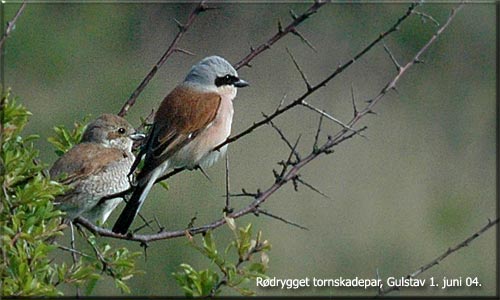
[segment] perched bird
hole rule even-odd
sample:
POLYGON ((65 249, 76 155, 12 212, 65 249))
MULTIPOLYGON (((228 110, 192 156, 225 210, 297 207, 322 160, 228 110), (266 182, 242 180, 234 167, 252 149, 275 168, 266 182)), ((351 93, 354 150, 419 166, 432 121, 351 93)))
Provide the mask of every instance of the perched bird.
POLYGON ((123 118, 110 114, 104 114, 89 124, 83 134, 81 142, 73 147, 56 161, 50 170, 51 178, 60 179, 61 183, 68 185, 70 189, 64 194, 56 197, 55 203, 58 208, 67 213, 67 218, 72 220, 80 215, 95 223, 104 223, 111 213, 122 200, 122 198, 116 198, 99 201, 104 197, 126 190, 130 187, 128 176, 129 171, 135 159, 131 151, 134 140, 140 140, 144 138, 143 134, 136 133, 133 127, 123 118))
POLYGON ((193 66, 183 82, 167 95, 159 106, 151 129, 143 147, 137 158, 131 171, 132 173, 145 154, 144 166, 136 176, 136 187, 132 195, 112 229, 116 233, 125 234, 128 230, 154 183, 158 177, 166 173, 169 168, 177 168, 184 167, 191 170, 199 166, 202 168, 210 166, 221 156, 225 153, 227 145, 216 151, 212 151, 216 146, 225 141, 230 134, 233 115, 233 106, 232 101, 237 93, 237 88, 248 86, 247 82, 239 78, 235 69, 224 59, 218 56, 211 56, 205 58, 193 66))

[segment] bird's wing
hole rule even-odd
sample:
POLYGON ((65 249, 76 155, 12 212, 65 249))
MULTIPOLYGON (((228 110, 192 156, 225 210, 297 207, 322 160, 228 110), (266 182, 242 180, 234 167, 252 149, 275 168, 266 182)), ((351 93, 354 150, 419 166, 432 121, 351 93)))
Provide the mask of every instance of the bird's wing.
POLYGON ((155 168, 174 154, 198 135, 202 131, 209 126, 216 116, 220 105, 221 99, 219 94, 211 92, 206 92, 201 94, 181 86, 173 90, 162 102, 155 117, 155 124, 151 132, 151 136, 148 141, 148 148, 145 166, 141 172, 143 176, 150 172, 155 168))
POLYGON ((62 183, 68 185, 76 185, 83 180, 91 176, 98 175, 110 168, 111 168, 125 159, 133 159, 128 157, 129 154, 121 150, 112 148, 107 148, 98 144, 92 143, 84 143, 76 145, 56 161, 50 170, 50 174, 52 178, 57 179, 62 183))

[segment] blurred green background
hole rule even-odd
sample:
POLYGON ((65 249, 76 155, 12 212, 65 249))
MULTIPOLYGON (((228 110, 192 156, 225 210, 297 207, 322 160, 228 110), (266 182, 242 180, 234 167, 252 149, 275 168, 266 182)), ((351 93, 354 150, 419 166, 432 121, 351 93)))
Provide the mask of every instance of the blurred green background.
MULTIPOLYGON (((310 228, 304 231, 265 217, 246 216, 236 221, 242 226, 251 221, 272 244, 268 275, 280 278, 376 278, 377 269, 382 278, 403 276, 419 268, 485 225, 488 218, 496 218, 496 183, 495 6, 491 4, 470 4, 460 11, 448 29, 422 58, 426 62, 412 68, 398 84, 398 93, 391 92, 359 126, 368 125, 367 139, 356 137, 340 145, 333 154, 316 160, 301 171, 302 178, 330 196, 328 200, 302 186, 295 192, 291 184, 276 192, 262 208, 310 228)), ((167 47, 177 32, 173 18, 183 22, 195 4, 155 3, 131 4, 39 4, 29 3, 6 44, 5 65, 5 83, 33 113, 27 132, 39 134, 42 160, 51 165, 57 158, 47 139, 56 125, 70 126, 88 114, 95 117, 105 112, 117 112, 167 47)), ((251 83, 251 87, 240 90, 235 102, 234 134, 261 119, 261 112, 271 113, 285 94, 290 102, 306 90, 286 51, 286 46, 292 52, 312 83, 317 83, 388 28, 406 11, 408 4, 339 4, 325 6, 297 29, 317 48, 315 53, 295 36, 289 35, 253 61, 253 67, 240 69, 239 75, 251 83)), ((247 54, 250 46, 261 44, 276 32, 278 19, 285 25, 290 21, 289 8, 301 14, 310 3, 250 4, 217 2, 218 9, 201 15, 180 43, 181 47, 193 52, 196 56, 173 55, 150 83, 126 118, 136 126, 186 74, 191 66, 205 56, 218 54, 235 63, 247 54)), ((169 180, 170 191, 155 187, 141 213, 151 218, 155 214, 167 229, 183 229, 196 213, 198 226, 220 217, 224 202, 224 163, 220 162, 208 170, 212 183, 198 172, 186 172, 169 180)), ((352 85, 359 108, 395 76, 395 68, 380 44, 324 88, 309 98, 309 102, 345 121, 352 117, 350 89, 352 85)), ((494 227, 472 244, 420 276, 424 278, 479 277, 481 288, 421 289, 404 289, 389 295, 494 295, 497 288, 496 231, 494 227)), ((265 189, 273 183, 272 168, 288 155, 288 149, 271 127, 263 127, 230 146, 231 191, 265 189)), ((183 295, 171 275, 183 261, 199 268, 211 265, 180 238, 151 243, 147 251, 147 260, 140 258, 138 264, 146 273, 129 281, 134 295, 183 295)), ((436 26, 414 16, 385 41, 401 64, 406 63, 436 30, 436 26)), ((319 115, 300 107, 275 120, 291 141, 302 135, 299 149, 304 155, 311 150, 319 115)), ((376 295, 376 290, 344 288, 311 288, 292 290, 256 288, 258 295, 376 295)), ((418 9, 444 23, 452 6, 440 4, 427 4, 418 9)), ((119 293, 110 280, 98 283, 95 295, 115 295, 119 293)), ((232 233, 224 227, 214 232, 218 243, 225 246, 232 233)), ((338 131, 340 127, 325 120, 322 139, 338 131)), ((108 240, 112 244, 140 251, 139 243, 108 240)), ((20 4, 6 4, 5 17, 9 21, 20 4)), ((238 198, 233 200, 234 207, 243 207, 249 200, 238 198)), ((118 215, 116 211, 110 219, 109 227, 118 215)), ((222 294, 233 294, 228 288, 222 294)))

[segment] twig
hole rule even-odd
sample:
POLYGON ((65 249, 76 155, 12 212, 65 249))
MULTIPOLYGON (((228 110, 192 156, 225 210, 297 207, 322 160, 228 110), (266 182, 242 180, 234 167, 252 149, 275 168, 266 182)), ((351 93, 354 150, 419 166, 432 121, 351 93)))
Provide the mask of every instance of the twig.
POLYGON ((82 235, 87 242, 93 250, 97 258, 100 262, 102 266, 102 271, 105 272, 113 278, 116 278, 116 275, 114 271, 106 260, 106 259, 98 248, 98 246, 93 242, 90 239, 86 232, 80 228, 79 229, 79 230, 82 235))
MULTIPOLYGON (((330 2, 330 0, 323 1, 319 0, 316 0, 302 15, 298 16, 292 15, 292 22, 284 28, 279 24, 277 33, 264 43, 255 48, 251 47, 250 53, 233 66, 238 70, 244 66, 250 66, 250 61, 254 59, 258 55, 264 51, 270 49, 271 46, 289 33, 293 33, 297 35, 296 27, 306 20, 313 14, 317 12, 319 8, 325 4, 330 2)), ((299 36, 304 40, 304 39, 299 33, 299 36)), ((307 44, 311 47, 313 45, 307 44)))
POLYGON ((233 210, 230 205, 230 196, 231 198, 230 189, 229 170, 229 151, 226 152, 225 164, 226 162, 225 169, 225 185, 226 191, 225 200, 226 200, 224 209, 223 210, 224 213, 229 213, 233 212, 233 210))
MULTIPOLYGON (((65 251, 72 253, 72 255, 75 254, 77 254, 84 257, 91 258, 92 258, 92 256, 82 252, 73 248, 72 248, 57 244, 57 247, 62 250, 65 251)), ((76 262, 73 263, 76 264, 76 262)))
POLYGON ((395 57, 388 47, 387 47, 384 42, 383 48, 384 46, 384 49, 388 54, 396 68, 397 71, 399 72, 401 68, 400 64, 397 61, 395 57))
POLYGON ((286 173, 287 170, 289 166, 292 166, 300 162, 300 156, 296 150, 298 146, 301 136, 300 134, 292 148, 291 146, 290 152, 286 161, 279 163, 283 166, 282 171, 279 175, 273 170, 276 182, 281 181, 286 173), (298 158, 296 162, 292 162, 292 157, 294 154, 298 158))
MULTIPOLYGON (((478 231, 474 233, 463 241, 453 247, 448 248, 446 251, 434 259, 430 262, 422 266, 418 269, 412 273, 406 275, 406 279, 414 278, 436 265, 437 265, 446 258, 453 253, 465 247, 469 246, 470 243, 480 236, 489 229, 495 225, 499 223, 499 217, 492 222, 489 218, 487 224, 478 231)), ((399 289, 396 285, 385 289, 380 289, 378 296, 382 296, 386 294, 399 289)))
MULTIPOLYGON (((460 5, 453 9, 452 10, 446 22, 437 31, 429 40, 406 65, 399 68, 398 73, 393 79, 389 81, 376 97, 369 101, 368 105, 354 117, 352 119, 348 124, 351 127, 367 114, 372 113, 373 111, 373 107, 391 90, 396 88, 396 84, 406 72, 410 68, 417 63, 421 62, 420 57, 436 40, 448 26, 451 22, 455 16, 458 11, 462 8, 464 4, 460 4, 460 5)), ((338 138, 342 135, 340 134, 336 137, 338 138)))
POLYGON ((320 116, 319 121, 316 133, 314 139, 313 147, 313 151, 316 151, 318 149, 318 145, 319 137, 321 132, 322 126, 322 121, 324 116, 321 113, 320 116))
POLYGON ((344 128, 354 132, 356 132, 358 131, 350 127, 334 117, 327 113, 323 110, 321 110, 310 104, 304 100, 305 101, 302 101, 301 105, 311 110, 316 112, 330 120, 343 127, 344 128))
POLYGON ((425 22, 426 19, 428 19, 432 21, 435 25, 436 26, 440 26, 440 23, 430 15, 427 14, 422 12, 416 11, 414 11, 413 14, 420 16, 423 21, 425 22))
POLYGON ((3 45, 6 40, 14 29, 15 27, 15 25, 18 19, 24 10, 26 6, 27 2, 25 1, 24 1, 23 2, 14 16, 12 20, 7 23, 7 27, 5 31, 0 39, 0 51, 2 51, 3 45))
POLYGON ((134 91, 129 98, 122 107, 118 114, 118 115, 122 117, 126 115, 128 111, 135 103, 140 93, 143 91, 150 81, 155 75, 158 70, 162 67, 165 62, 174 52, 178 52, 192 54, 188 51, 180 48, 177 46, 179 42, 184 35, 188 30, 195 20, 198 15, 203 12, 209 8, 205 5, 205 1, 201 1, 190 14, 185 24, 181 24, 181 23, 174 19, 178 26, 179 31, 175 37, 172 41, 170 45, 158 61, 134 91))
POLYGON ((303 230, 309 231, 310 230, 306 227, 294 222, 288 220, 284 218, 271 213, 265 210, 263 210, 259 208, 257 208, 254 213, 255 214, 258 216, 260 214, 266 215, 267 216, 285 223, 286 224, 299 228, 303 230))
POLYGON ((412 3, 404 15, 399 18, 389 29, 381 34, 368 45, 354 56, 354 57, 345 63, 337 67, 335 71, 330 74, 330 75, 307 91, 291 103, 277 110, 266 118, 260 121, 256 122, 251 126, 239 133, 229 138, 224 142, 215 147, 214 151, 219 149, 228 144, 236 141, 252 132, 256 129, 266 124, 270 121, 294 107, 302 104, 303 100, 307 98, 319 89, 325 86, 329 82, 358 60, 376 45, 393 32, 397 31, 401 23, 409 17, 418 4, 416 3, 412 3))
POLYGON ((294 147, 286 137, 280 128, 275 125, 271 120, 269 123, 269 124, 278 134, 282 140, 283 140, 290 150, 292 150, 292 151, 295 156, 297 160, 300 160, 300 155, 296 150, 294 147))
MULTIPOLYGON (((73 265, 76 265, 78 262, 78 254, 76 251, 75 242, 74 227, 72 221, 69 221, 71 236, 70 246, 73 251, 71 252, 73 263, 73 265)), ((76 297, 78 298, 80 295, 80 288, 77 284, 76 289, 76 297)))
POLYGON ((298 176, 294 179, 292 180, 299 182, 313 191, 317 193, 327 199, 332 199, 329 196, 322 192, 318 189, 312 185, 300 178, 300 176, 298 176))
POLYGON ((300 67, 298 63, 293 55, 287 47, 286 49, 287 53, 288 53, 292 60, 295 66, 302 78, 306 86, 307 90, 310 90, 312 87, 305 74, 300 67))
POLYGON ((353 85, 351 83, 351 97, 353 112, 354 117, 356 117, 358 113, 358 111, 355 100, 354 91, 353 85))

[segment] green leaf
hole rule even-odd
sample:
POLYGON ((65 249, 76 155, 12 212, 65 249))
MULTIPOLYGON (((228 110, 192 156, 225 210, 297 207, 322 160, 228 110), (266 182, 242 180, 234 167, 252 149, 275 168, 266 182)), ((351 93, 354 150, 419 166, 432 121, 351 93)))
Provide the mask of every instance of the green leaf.
POLYGON ((165 181, 160 181, 159 183, 161 186, 162 187, 166 190, 169 190, 169 186, 167 182, 165 181))
POLYGON ((129 293, 131 292, 129 287, 121 280, 119 279, 115 279, 115 284, 122 292, 129 293))

